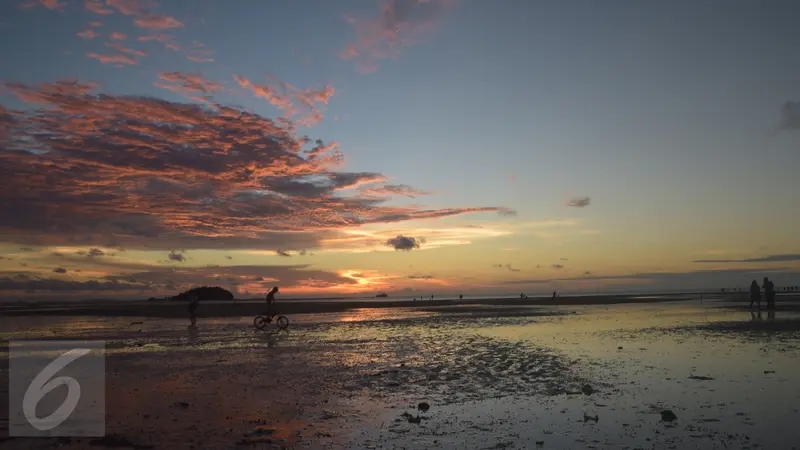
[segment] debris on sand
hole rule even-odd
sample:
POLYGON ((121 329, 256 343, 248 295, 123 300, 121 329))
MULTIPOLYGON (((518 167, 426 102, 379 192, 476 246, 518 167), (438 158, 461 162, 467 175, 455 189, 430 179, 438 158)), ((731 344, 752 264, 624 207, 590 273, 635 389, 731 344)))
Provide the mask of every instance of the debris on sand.
POLYGON ((89 444, 92 446, 101 446, 105 448, 122 448, 147 449, 154 448, 154 445, 138 444, 133 443, 124 437, 114 434, 110 434, 100 438, 91 440, 89 444))
POLYGON ((274 428, 268 427, 269 426, 262 425, 255 428, 239 441, 236 443, 239 445, 247 445, 265 443, 272 443, 273 439, 271 436, 278 431, 274 428))
POLYGON ((129 323, 131 324, 129 325, 139 325, 143 324, 143 321, 134 321, 129 323))
POLYGON ((174 402, 172 406, 184 408, 187 408, 191 405, 187 402, 181 401, 177 402, 174 402))
POLYGON ((581 388, 581 392, 586 395, 590 395, 594 393, 595 392, 591 385, 586 384, 581 388))
POLYGON ((584 413, 583 418, 583 422, 594 421, 596 424, 599 420, 599 415, 591 416, 587 415, 589 414, 584 413))
POLYGON ((422 418, 419 416, 413 416, 413 415, 406 412, 400 416, 406 419, 409 423, 413 423, 417 424, 421 423, 422 418))
POLYGON ((540 448, 544 446, 544 441, 537 441, 536 440, 535 445, 540 448))
POLYGON ((428 411, 430 407, 430 405, 426 402, 422 402, 420 403, 419 403, 417 409, 424 413, 428 411))
POLYGON ((705 376, 701 376, 691 375, 693 376, 689 376, 689 380, 690 379, 705 381, 714 380, 714 378, 712 377, 705 376))
POLYGON ((673 422, 673 421, 677 420, 677 416, 670 410, 664 410, 662 411, 661 412, 661 420, 667 422, 673 422))
POLYGON ((773 370, 766 370, 762 373, 767 374, 773 374, 776 372, 773 370))

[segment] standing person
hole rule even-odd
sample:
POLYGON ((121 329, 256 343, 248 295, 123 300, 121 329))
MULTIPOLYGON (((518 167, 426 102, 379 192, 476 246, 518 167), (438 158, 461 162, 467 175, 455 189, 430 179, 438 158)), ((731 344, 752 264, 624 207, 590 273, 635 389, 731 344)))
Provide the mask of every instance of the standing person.
POLYGON ((271 317, 275 314, 274 312, 275 294, 279 292, 279 288, 276 286, 270 290, 266 296, 267 311, 267 315, 271 317))
POLYGON ((552 299, 555 300, 557 297, 557 291, 554 290, 552 295, 552 299))
POLYGON ((191 324, 193 327, 196 323, 196 311, 199 306, 199 299, 197 295, 191 295, 190 298, 190 302, 188 306, 188 310, 191 324))
POLYGON ((765 296, 765 299, 767 303, 767 308, 774 308, 775 304, 774 302, 775 296, 774 284, 767 278, 769 277, 764 277, 763 287, 765 296))
POLYGON ((761 295, 761 291, 759 286, 755 279, 753 280, 750 286, 750 296, 751 300, 749 306, 751 309, 754 303, 756 303, 759 310, 760 310, 761 295))

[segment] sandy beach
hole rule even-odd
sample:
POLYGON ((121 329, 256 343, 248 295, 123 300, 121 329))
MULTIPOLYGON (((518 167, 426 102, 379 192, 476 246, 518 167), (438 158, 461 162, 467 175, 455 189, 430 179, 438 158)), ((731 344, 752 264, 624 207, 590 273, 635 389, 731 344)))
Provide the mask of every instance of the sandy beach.
POLYGON ((379 448, 615 448, 797 448, 800 434, 792 425, 800 418, 796 360, 800 354, 800 312, 782 310, 757 313, 727 301, 558 306, 480 305, 368 308, 293 316, 289 332, 254 330, 250 317, 202 318, 196 328, 187 328, 185 320, 147 317, 27 316, 0 318, 1 339, 101 339, 107 341, 107 440, 11 438, 2 443, 7 449, 70 448, 319 448, 342 449, 379 448), (665 422, 664 412, 671 411, 678 419, 665 422), (431 407, 426 411, 417 410, 422 401, 431 407))

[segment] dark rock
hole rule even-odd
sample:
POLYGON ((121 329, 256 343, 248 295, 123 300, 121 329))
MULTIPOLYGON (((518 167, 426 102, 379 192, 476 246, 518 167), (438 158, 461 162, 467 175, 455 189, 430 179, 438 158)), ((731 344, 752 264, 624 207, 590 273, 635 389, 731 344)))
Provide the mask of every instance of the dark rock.
POLYGON ((673 421, 677 420, 677 416, 670 410, 664 410, 662 411, 661 412, 661 420, 667 422, 673 422, 673 421))
POLYGON ((691 375, 693 376, 689 376, 689 380, 690 379, 705 381, 714 380, 714 378, 713 377, 703 376, 699 376, 691 375))
POLYGON ((594 393, 595 392, 594 390, 591 386, 587 384, 582 387, 581 392, 586 395, 590 395, 594 393))
POLYGON ((426 402, 422 402, 417 405, 418 410, 422 411, 423 413, 428 411, 430 407, 430 405, 426 402))
POLYGON ((129 323, 131 324, 129 325, 139 325, 144 323, 141 321, 134 321, 129 323))
POLYGON ((182 402, 176 402, 172 405, 175 406, 184 408, 188 408, 190 405, 189 403, 180 401, 182 402))
POLYGON ((766 370, 762 373, 767 374, 773 374, 776 372, 773 370, 766 370))
POLYGON ((197 299, 201 301, 212 300, 234 300, 233 294, 229 291, 221 287, 212 287, 204 286, 200 287, 194 288, 170 298, 170 300, 188 302, 191 296, 197 296, 197 299))

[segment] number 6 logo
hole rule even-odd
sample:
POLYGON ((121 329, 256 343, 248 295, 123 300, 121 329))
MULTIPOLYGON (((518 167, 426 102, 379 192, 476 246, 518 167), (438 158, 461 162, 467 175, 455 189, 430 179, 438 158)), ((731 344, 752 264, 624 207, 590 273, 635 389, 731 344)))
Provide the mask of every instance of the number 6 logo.
POLYGON ((26 418, 31 425, 41 431, 50 430, 58 426, 70 416, 76 407, 80 398, 81 389, 78 381, 72 377, 64 376, 51 379, 54 375, 75 360, 90 353, 90 349, 73 349, 63 354, 46 366, 33 380, 29 386, 23 398, 23 411, 26 418), (67 397, 58 409, 48 416, 43 418, 36 417, 36 407, 45 395, 60 385, 67 385, 68 393, 67 397))

